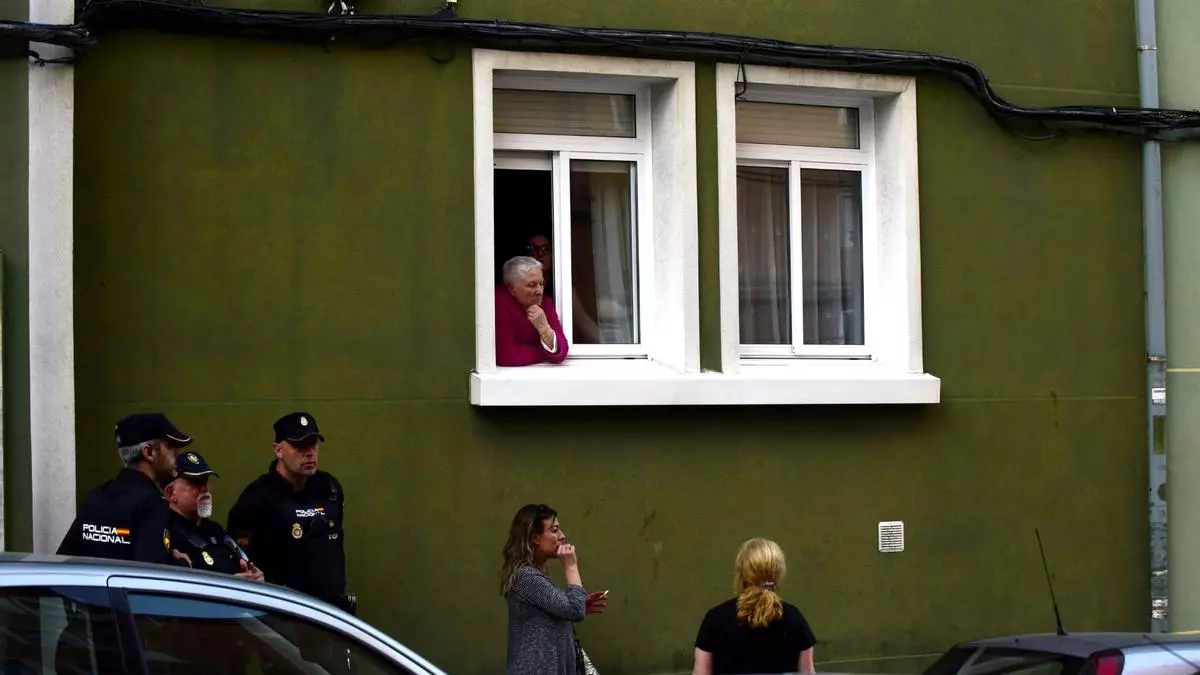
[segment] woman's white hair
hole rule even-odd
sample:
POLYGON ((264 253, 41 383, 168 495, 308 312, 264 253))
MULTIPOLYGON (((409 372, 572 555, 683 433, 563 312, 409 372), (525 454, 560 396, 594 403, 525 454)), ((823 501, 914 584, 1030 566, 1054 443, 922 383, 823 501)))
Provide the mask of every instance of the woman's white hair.
POLYGON ((542 264, 534 258, 526 256, 516 256, 505 262, 502 269, 503 278, 505 285, 513 285, 521 281, 531 270, 538 269, 542 269, 542 264))

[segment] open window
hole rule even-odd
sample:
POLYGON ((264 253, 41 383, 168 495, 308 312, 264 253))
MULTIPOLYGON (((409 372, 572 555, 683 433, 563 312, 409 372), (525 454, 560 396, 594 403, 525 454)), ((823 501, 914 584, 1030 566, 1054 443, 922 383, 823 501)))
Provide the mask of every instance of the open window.
POLYGON ((474 50, 476 233, 476 366, 471 376, 472 402, 478 405, 593 404, 607 396, 618 402, 630 378, 659 380, 699 373, 698 297, 696 234, 694 66, 688 63, 616 58, 474 50), (547 293, 560 317, 571 350, 565 364, 497 368, 495 352, 495 292, 504 262, 517 254, 533 257, 543 264, 547 293))
POLYGON ((500 74, 496 78, 493 95, 496 264, 498 269, 510 255, 526 254, 542 262, 548 291, 560 316, 573 357, 645 358, 649 355, 643 339, 643 317, 652 313, 653 293, 642 287, 653 278, 650 256, 641 254, 652 248, 648 213, 650 193, 650 88, 638 82, 580 81, 567 84, 500 74), (558 90, 521 88, 535 86, 558 86, 558 90), (561 90, 573 85, 590 91, 561 90))

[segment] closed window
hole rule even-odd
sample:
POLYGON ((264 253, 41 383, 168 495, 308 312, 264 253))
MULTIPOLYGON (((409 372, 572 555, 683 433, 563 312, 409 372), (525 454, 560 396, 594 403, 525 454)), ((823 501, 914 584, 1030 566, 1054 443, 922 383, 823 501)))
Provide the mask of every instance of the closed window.
POLYGON ((934 403, 940 400, 940 380, 924 370, 922 339, 916 83, 913 78, 859 73, 718 63, 716 109, 721 372, 746 385, 736 393, 739 401, 812 404, 934 403))
POLYGON ((875 293, 865 285, 865 244, 872 239, 864 236, 864 188, 872 157, 869 134, 864 140, 859 120, 871 120, 870 103, 847 107, 741 101, 736 103, 737 165, 736 181, 740 353, 745 357, 785 357, 868 358, 872 355, 867 340, 867 306, 875 293))

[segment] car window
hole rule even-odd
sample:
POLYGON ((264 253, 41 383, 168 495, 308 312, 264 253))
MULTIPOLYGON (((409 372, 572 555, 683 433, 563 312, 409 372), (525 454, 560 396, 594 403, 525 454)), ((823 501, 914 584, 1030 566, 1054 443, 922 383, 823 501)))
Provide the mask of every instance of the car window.
POLYGON ((987 648, 977 651, 973 648, 959 648, 947 653, 926 671, 924 675, 1077 675, 1086 660, 1082 658, 1055 653, 1006 648, 987 648))
POLYGON ((70 675, 98 675, 124 672, 116 625, 106 588, 65 587, 0 588, 0 671, 6 674, 33 675, 53 674, 70 675))
POLYGON ((330 627, 289 615, 224 601, 220 602, 169 595, 130 593, 128 597, 150 675, 400 675, 412 672, 390 662, 370 648, 330 627))

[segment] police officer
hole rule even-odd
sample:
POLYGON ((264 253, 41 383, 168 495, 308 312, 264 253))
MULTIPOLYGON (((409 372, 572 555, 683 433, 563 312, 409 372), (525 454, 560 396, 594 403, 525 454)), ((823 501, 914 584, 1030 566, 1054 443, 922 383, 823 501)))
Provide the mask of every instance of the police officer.
POLYGON ((125 466, 116 476, 87 495, 78 511, 77 516, 57 550, 59 554, 170 564, 176 564, 169 547, 164 545, 169 510, 159 487, 174 478, 177 453, 192 442, 192 438, 175 427, 163 413, 132 414, 116 423, 115 434, 118 453, 125 466))
POLYGON ((229 531, 263 572, 267 582, 283 585, 310 594, 353 613, 357 610, 354 596, 346 594, 343 518, 344 496, 341 485, 332 475, 318 469, 320 445, 325 439, 312 415, 306 412, 293 412, 275 421, 274 459, 267 471, 245 489, 230 511, 227 523, 229 531))
POLYGON ((213 497, 209 485, 210 476, 219 476, 199 453, 189 451, 181 454, 177 459, 176 478, 164 488, 164 496, 169 506, 168 527, 169 539, 164 541, 164 547, 169 550, 174 548, 185 556, 189 565, 194 568, 219 572, 261 581, 264 577, 242 550, 218 523, 210 519, 213 511, 213 497))

